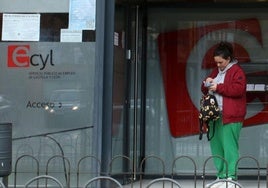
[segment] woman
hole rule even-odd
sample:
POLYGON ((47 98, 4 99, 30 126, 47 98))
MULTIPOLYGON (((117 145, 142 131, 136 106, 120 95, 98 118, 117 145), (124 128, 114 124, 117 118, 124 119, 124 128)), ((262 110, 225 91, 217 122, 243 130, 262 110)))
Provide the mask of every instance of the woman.
POLYGON ((226 168, 225 161, 217 157, 214 158, 214 163, 217 170, 217 178, 222 179, 226 179, 224 178, 235 180, 237 179, 236 170, 236 163, 239 158, 239 137, 240 133, 246 113, 246 77, 244 72, 238 64, 238 62, 233 56, 233 48, 231 44, 227 42, 221 42, 216 48, 213 54, 214 60, 217 66, 205 80, 202 84, 201 89, 204 94, 209 92, 215 95, 221 111, 221 117, 216 121, 214 137, 211 139, 210 143, 211 151, 213 156, 219 156, 225 159, 228 165, 228 171, 226 174, 226 168), (211 83, 209 87, 206 87, 207 83, 211 83))

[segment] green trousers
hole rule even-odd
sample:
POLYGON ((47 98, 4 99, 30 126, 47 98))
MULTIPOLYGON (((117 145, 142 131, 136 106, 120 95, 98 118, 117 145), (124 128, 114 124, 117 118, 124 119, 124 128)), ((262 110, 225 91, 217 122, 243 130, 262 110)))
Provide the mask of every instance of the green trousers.
MULTIPOLYGON (((218 171, 217 176, 219 178, 231 178, 235 180, 237 179, 236 171, 236 165, 237 161, 239 158, 239 140, 240 132, 242 127, 242 123, 240 122, 232 123, 223 125, 222 120, 220 117, 215 123, 215 131, 214 136, 210 141, 211 152, 213 156, 220 156, 218 157, 214 157, 214 164, 217 171, 218 171), (226 161, 227 163, 227 172, 226 169, 226 161), (221 159, 221 158, 225 159, 225 161, 221 159)), ((211 123, 210 124, 211 129, 210 131, 210 135, 214 134, 213 133, 213 127, 211 123)))

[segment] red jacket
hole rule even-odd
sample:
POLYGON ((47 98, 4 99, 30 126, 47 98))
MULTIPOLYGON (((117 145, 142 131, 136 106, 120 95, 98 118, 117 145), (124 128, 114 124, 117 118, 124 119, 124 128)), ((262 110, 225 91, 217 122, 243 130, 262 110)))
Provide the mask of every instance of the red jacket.
MULTIPOLYGON (((227 71, 224 79, 224 83, 220 84, 217 85, 217 89, 216 92, 221 95, 222 95, 223 99, 223 105, 222 114, 223 124, 233 123, 238 122, 243 122, 246 114, 246 77, 244 72, 241 67, 237 64, 235 64, 228 70, 227 71)), ((218 68, 215 68, 208 77, 214 78, 217 76, 218 72, 218 68)), ((208 94, 208 89, 202 83, 201 89, 204 94, 208 94)))

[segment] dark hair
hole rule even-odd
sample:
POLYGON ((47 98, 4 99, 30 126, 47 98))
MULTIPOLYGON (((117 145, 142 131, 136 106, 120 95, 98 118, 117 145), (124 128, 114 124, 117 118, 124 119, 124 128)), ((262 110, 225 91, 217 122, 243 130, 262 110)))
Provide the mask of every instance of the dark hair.
POLYGON ((220 56, 225 59, 228 59, 230 57, 231 62, 234 59, 233 54, 233 48, 232 44, 231 44, 227 42, 220 42, 220 43, 216 48, 214 51, 213 55, 214 57, 216 56, 220 56))

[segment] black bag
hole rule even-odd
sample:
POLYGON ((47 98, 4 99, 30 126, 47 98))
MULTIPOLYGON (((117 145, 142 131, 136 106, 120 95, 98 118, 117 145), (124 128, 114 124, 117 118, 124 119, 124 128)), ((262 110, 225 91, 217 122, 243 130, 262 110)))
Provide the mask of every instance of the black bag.
POLYGON ((211 94, 206 94, 208 95, 203 95, 200 101, 200 110, 199 115, 200 131, 199 140, 201 140, 204 132, 207 132, 207 136, 208 140, 211 140, 214 135, 215 131, 215 122, 220 116, 220 110, 215 96, 211 94), (209 125, 208 125, 210 121, 213 121, 213 133, 211 137, 209 137, 210 127, 209 125))

